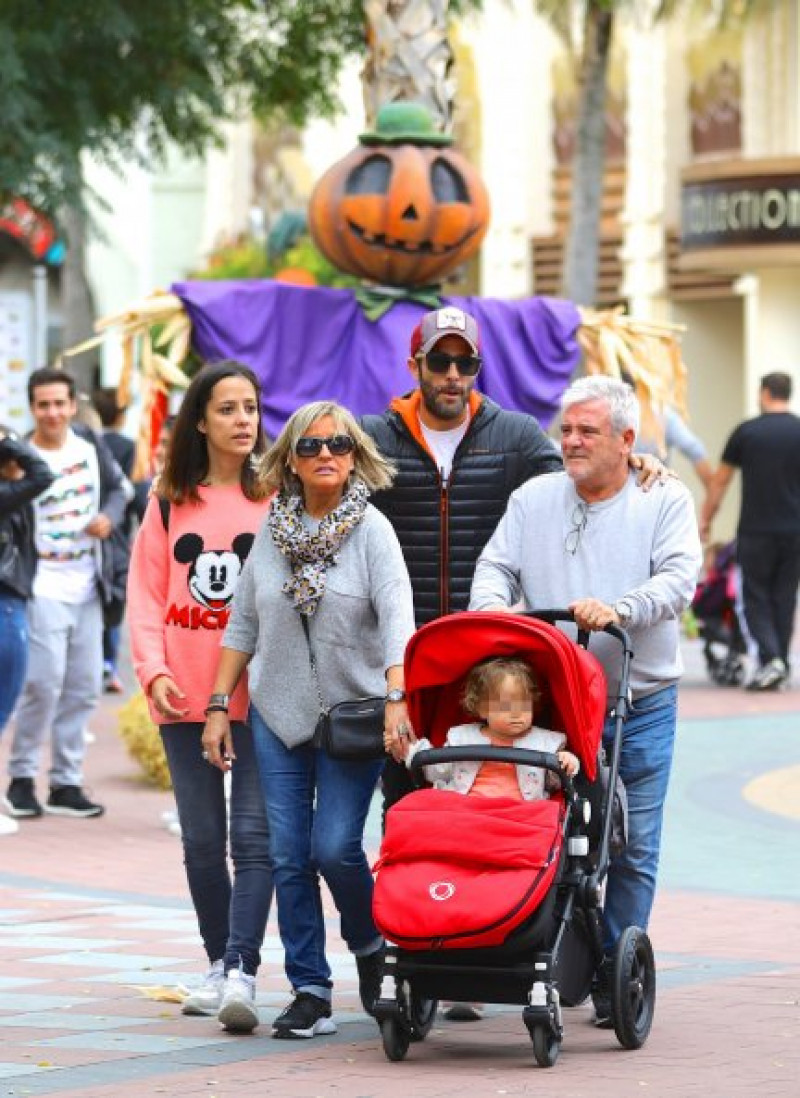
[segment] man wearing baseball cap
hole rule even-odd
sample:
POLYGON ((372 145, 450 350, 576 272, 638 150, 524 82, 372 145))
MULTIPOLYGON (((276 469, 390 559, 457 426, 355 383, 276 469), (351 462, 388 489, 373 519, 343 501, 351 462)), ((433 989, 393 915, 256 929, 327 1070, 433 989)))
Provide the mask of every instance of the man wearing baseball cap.
POLYGON ((509 495, 529 477, 562 469, 560 453, 532 416, 504 410, 474 389, 482 365, 480 334, 476 318, 457 307, 447 306, 424 315, 411 334, 408 368, 418 384, 410 394, 394 399, 385 414, 365 416, 361 424, 399 471, 391 488, 376 495, 373 502, 392 521, 402 546, 413 585, 417 625, 467 607, 476 559, 501 518, 509 495))

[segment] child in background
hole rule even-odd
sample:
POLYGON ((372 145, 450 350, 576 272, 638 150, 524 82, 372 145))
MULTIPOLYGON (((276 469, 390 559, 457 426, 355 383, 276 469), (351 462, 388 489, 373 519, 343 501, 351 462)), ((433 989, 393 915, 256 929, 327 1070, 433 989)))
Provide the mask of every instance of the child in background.
MULTIPOLYGON (((479 718, 476 722, 452 727, 447 734, 445 746, 477 746, 515 747, 557 753, 562 769, 570 776, 577 774, 580 765, 577 757, 565 749, 565 734, 534 726, 534 718, 541 696, 539 686, 531 667, 522 659, 501 657, 482 661, 471 669, 466 680, 462 704, 467 712, 479 718)), ((424 767, 425 777, 437 787, 474 796, 503 797, 528 801, 547 798, 550 790, 559 788, 558 776, 539 767, 490 761, 483 761, 437 764, 424 767)), ((412 735, 406 761, 407 766, 418 751, 432 747, 427 739, 418 740, 412 735)))

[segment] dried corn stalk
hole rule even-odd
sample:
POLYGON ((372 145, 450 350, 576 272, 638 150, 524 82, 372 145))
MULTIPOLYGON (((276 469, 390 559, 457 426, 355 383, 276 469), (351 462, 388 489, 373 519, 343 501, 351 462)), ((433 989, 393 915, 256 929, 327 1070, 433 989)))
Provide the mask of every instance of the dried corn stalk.
POLYGON ((626 316, 620 308, 605 311, 580 309, 582 320, 576 335, 585 357, 585 366, 587 374, 600 374, 624 379, 633 385, 641 406, 641 436, 655 438, 663 451, 665 446, 663 411, 668 406, 673 406, 683 418, 687 419, 687 369, 682 357, 680 341, 683 326, 646 322, 626 316))
POLYGON ((143 301, 120 312, 98 319, 94 325, 98 335, 64 352, 64 356, 69 356, 102 344, 108 338, 118 338, 122 347, 123 364, 117 389, 117 399, 121 407, 127 406, 134 374, 138 368, 142 398, 142 408, 133 474, 134 479, 143 479, 150 475, 154 442, 153 418, 164 397, 174 388, 185 388, 190 380, 180 368, 190 348, 191 338, 191 322, 179 298, 171 293, 156 291, 143 301))

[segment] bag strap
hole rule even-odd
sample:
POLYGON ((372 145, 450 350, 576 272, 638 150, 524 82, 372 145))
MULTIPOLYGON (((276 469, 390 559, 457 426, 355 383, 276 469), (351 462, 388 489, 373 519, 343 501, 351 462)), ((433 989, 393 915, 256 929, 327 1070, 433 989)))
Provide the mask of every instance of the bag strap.
POLYGON ((299 613, 300 618, 307 644, 310 664, 312 673, 314 680, 320 710, 320 714, 326 714, 328 710, 324 703, 320 685, 316 660, 311 643, 309 626, 306 614, 299 613))

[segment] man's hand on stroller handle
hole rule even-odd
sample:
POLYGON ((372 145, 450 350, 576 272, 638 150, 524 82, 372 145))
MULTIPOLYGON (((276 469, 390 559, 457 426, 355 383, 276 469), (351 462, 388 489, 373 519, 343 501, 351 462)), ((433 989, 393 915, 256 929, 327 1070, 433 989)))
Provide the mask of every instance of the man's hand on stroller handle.
POLYGON ((591 631, 599 631, 610 625, 620 625, 620 619, 613 606, 607 604, 598 599, 591 598, 577 600, 569 605, 569 610, 573 613, 575 622, 579 628, 591 631))

